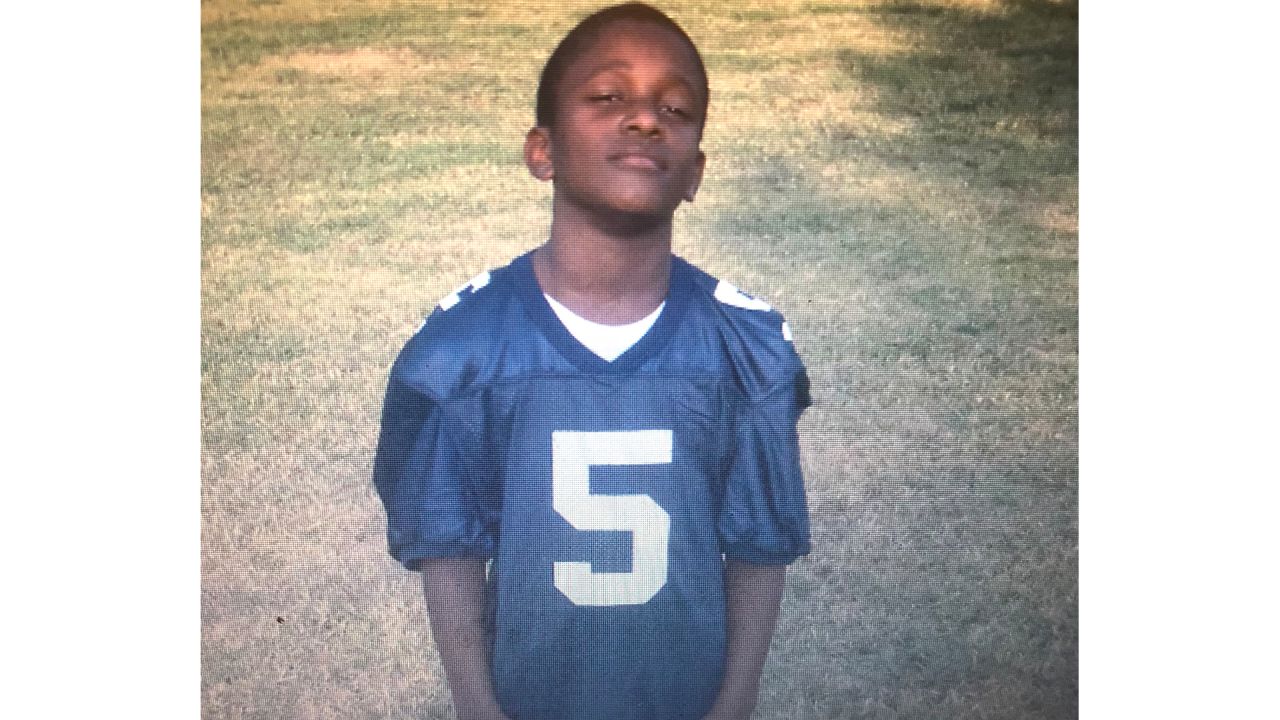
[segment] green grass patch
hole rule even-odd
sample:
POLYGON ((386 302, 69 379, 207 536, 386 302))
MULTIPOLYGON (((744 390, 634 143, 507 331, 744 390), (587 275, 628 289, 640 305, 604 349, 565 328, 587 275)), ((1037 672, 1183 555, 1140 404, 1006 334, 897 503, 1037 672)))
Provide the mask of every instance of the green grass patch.
POLYGON ((404 14, 381 14, 339 18, 306 22, 270 21, 240 18, 202 26, 202 64, 208 70, 232 70, 240 66, 256 64, 267 56, 309 48, 350 48, 381 43, 406 35, 411 16, 404 14))

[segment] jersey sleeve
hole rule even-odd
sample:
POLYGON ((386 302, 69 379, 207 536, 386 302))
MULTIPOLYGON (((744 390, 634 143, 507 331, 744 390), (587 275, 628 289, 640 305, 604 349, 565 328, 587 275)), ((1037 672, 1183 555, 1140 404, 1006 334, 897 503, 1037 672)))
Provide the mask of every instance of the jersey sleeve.
POLYGON ((744 401, 735 418, 732 454, 718 526, 722 549, 727 559, 773 565, 789 563, 810 551, 809 520, 799 456, 797 425, 800 415, 810 404, 808 377, 801 367, 793 378, 762 398, 744 401))
POLYGON ((487 489, 464 451, 464 422, 450 408, 408 381, 394 368, 384 402, 381 430, 374 463, 374 484, 387 512, 389 550, 394 558, 410 569, 417 569, 417 561, 428 558, 459 557, 490 558, 495 552, 498 520, 497 501, 487 489))

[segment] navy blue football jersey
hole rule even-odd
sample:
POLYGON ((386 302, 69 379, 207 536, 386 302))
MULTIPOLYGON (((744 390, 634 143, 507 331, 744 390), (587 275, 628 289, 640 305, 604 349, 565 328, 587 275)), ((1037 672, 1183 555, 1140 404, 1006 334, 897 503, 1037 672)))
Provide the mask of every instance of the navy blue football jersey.
POLYGON ((726 645, 724 559, 764 564, 786 564, 809 551, 809 528, 795 424, 809 402, 808 380, 782 316, 765 304, 673 257, 669 297, 656 323, 640 341, 611 363, 594 355, 564 328, 540 292, 528 253, 500 270, 481 275, 442 302, 402 351, 391 371, 374 471, 375 484, 387 511, 391 555, 411 569, 424 557, 490 558, 492 673, 500 705, 516 720, 697 719, 710 709, 721 685, 726 645))

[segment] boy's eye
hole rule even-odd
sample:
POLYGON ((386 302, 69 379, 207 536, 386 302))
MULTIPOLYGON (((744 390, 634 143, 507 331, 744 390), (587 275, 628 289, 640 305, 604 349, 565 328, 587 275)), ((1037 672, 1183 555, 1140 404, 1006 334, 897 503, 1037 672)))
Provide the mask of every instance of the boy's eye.
MULTIPOLYGON (((602 104, 612 104, 626 101, 626 96, 620 91, 602 91, 589 94, 586 99, 591 103, 602 104)), ((692 113, 682 104, 662 103, 658 105, 658 110, 663 113, 687 120, 692 118, 692 113)))

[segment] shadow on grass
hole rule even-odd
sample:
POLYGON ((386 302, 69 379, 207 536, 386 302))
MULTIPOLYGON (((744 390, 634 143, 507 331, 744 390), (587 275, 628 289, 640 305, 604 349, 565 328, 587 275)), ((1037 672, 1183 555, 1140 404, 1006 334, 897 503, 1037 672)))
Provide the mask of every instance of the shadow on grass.
MULTIPOLYGON (((929 149, 960 160, 963 172, 1003 187, 1019 188, 1026 180, 1037 184, 1050 177, 1072 176, 1076 173, 1078 58, 1078 34, 1075 2, 1007 0, 999 13, 991 14, 959 8, 910 4, 891 5, 875 10, 878 21, 915 38, 910 52, 886 55, 848 47, 836 50, 836 63, 851 82, 877 90, 879 113, 915 121, 915 132, 898 140, 904 153, 929 149)), ((837 128, 824 140, 838 150, 841 141, 853 139, 837 128)))
POLYGON ((804 717, 976 717, 1073 718, 1077 708, 1077 531, 1076 310, 1077 4, 1010 0, 993 13, 904 2, 864 10, 828 5, 808 7, 831 23, 859 13, 911 40, 903 52, 883 54, 856 47, 834 48, 828 59, 847 83, 872 91, 872 109, 893 129, 878 136, 852 124, 830 123, 800 152, 764 157, 729 182, 734 200, 711 221, 711 235, 733 239, 732 251, 791 300, 788 314, 815 382, 815 404, 806 422, 813 455, 824 459, 810 471, 815 552, 790 573, 789 603, 772 659, 791 686, 770 689, 767 712, 783 716, 792 702, 804 717), (814 617, 834 632, 813 630, 814 617), (1071 220, 1055 226, 1057 212, 1071 220))
MULTIPOLYGON (((874 110, 882 117, 899 119, 892 134, 874 135, 841 121, 826 122, 802 152, 762 157, 728 183, 737 200, 713 219, 712 236, 729 238, 749 256, 767 258, 799 273, 825 262, 848 269, 846 290, 858 279, 867 281, 889 309, 908 314, 881 320, 889 324, 917 323, 976 339, 1000 328, 1028 342, 1041 341, 1046 334, 1075 346, 1075 185, 1077 176, 1076 29, 1075 4, 1010 0, 996 15, 960 8, 903 3, 856 11, 911 37, 913 52, 879 56, 849 46, 833 50, 833 63, 851 84, 874 90, 874 110), (1071 216, 1055 227, 1055 211, 1071 216)), ((938 336, 927 334, 906 350, 923 359, 939 344, 938 336)))

